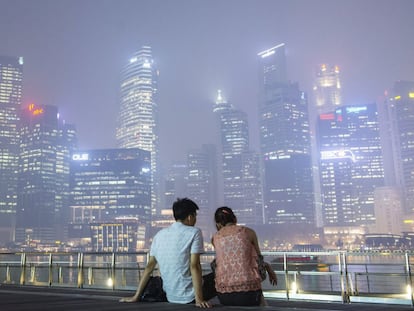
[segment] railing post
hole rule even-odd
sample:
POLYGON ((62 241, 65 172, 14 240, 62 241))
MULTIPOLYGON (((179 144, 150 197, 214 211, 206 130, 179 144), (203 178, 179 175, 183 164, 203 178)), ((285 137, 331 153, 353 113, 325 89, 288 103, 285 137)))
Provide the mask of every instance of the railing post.
POLYGON ((340 276, 341 292, 342 301, 343 303, 347 303, 349 302, 349 298, 346 287, 345 282, 345 277, 347 277, 344 270, 345 268, 345 264, 342 262, 345 261, 345 257, 343 252, 339 252, 341 253, 338 253, 338 260, 340 276))
POLYGON ((48 268, 49 274, 48 278, 48 282, 49 286, 52 286, 53 280, 53 268, 52 263, 53 265, 52 257, 52 253, 49 254, 48 268))
POLYGON ((367 285, 367 289, 368 293, 371 293, 369 278, 368 264, 366 263, 364 264, 365 268, 365 272, 367 285))
POLYGON ((345 276, 344 274, 345 280, 345 287, 346 299, 349 304, 350 301, 350 297, 351 293, 350 284, 349 280, 350 276, 348 273, 347 257, 347 253, 346 250, 343 254, 343 261, 345 276))
POLYGON ((407 279, 406 277, 407 283, 407 287, 410 291, 411 306, 414 306, 414 299, 412 285, 412 278, 410 262, 410 258, 408 253, 406 250, 405 255, 405 263, 406 271, 407 279))
POLYGON ((116 257, 114 252, 112 253, 111 268, 111 276, 112 290, 115 290, 115 271, 116 257))
POLYGON ((284 251, 283 257, 284 269, 285 275, 286 293, 286 297, 288 301, 290 298, 289 294, 290 288, 289 279, 289 275, 287 259, 287 255, 284 251))
POLYGON ((88 275, 87 273, 88 277, 87 277, 88 279, 88 285, 90 286, 94 284, 93 268, 94 267, 88 267, 88 275))
POLYGON ((25 285, 26 273, 26 253, 22 253, 21 256, 21 261, 20 268, 21 266, 20 281, 20 285, 25 285))
POLYGON ((354 275, 354 295, 359 296, 358 282, 357 277, 358 279, 358 272, 355 272, 354 275))
POLYGON ((83 253, 78 253, 78 260, 77 264, 78 272, 78 278, 77 287, 79 288, 83 288, 83 273, 84 257, 83 253))
POLYGON ((11 274, 10 267, 8 264, 6 267, 6 283, 11 283, 11 274))
POLYGON ((58 271, 58 283, 61 284, 63 283, 63 275, 62 266, 59 266, 58 271))

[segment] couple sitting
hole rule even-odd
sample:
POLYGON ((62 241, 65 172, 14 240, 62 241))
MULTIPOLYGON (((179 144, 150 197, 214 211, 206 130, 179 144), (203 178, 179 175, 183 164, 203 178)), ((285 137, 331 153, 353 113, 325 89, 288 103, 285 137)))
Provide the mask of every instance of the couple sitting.
MULTIPOLYGON (((121 299, 121 302, 135 302, 139 300, 152 273, 158 263, 163 282, 163 287, 169 302, 182 304, 193 303, 198 307, 205 308, 210 308, 211 304, 205 300, 203 293, 203 281, 200 256, 203 252, 203 237, 200 229, 195 227, 197 210, 199 209, 196 203, 189 199, 185 198, 176 201, 173 205, 173 214, 176 222, 169 227, 161 230, 154 237, 151 247, 148 262, 134 296, 121 299)), ((216 226, 218 230, 212 240, 216 253, 215 287, 219 301, 224 305, 248 305, 253 306, 264 305, 264 301, 261 288, 261 279, 258 269, 257 259, 260 254, 256 233, 251 229, 236 225, 237 220, 231 209, 226 207, 220 207, 215 214, 216 226)), ((276 275, 269 269, 269 279, 272 284, 276 284, 276 275)))

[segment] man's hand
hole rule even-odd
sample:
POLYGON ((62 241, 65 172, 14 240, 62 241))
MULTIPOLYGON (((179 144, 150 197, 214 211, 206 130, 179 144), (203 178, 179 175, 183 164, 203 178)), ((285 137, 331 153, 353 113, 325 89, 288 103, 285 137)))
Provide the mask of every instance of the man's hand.
POLYGON ((213 306, 207 301, 202 301, 200 302, 196 302, 196 306, 200 308, 210 308, 213 306))
POLYGON ((120 299, 119 302, 137 302, 138 300, 138 298, 134 296, 130 297, 125 297, 120 299))

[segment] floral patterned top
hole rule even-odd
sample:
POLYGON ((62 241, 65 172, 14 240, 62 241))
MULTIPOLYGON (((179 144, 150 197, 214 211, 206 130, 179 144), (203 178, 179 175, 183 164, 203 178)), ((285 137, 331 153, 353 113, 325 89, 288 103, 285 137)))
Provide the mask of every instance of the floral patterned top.
POLYGON ((249 291, 261 290, 261 279, 258 272, 257 253, 253 245, 249 240, 247 231, 245 227, 236 225, 231 225, 222 227, 213 237, 213 242, 216 253, 216 267, 215 284, 217 292, 222 293, 249 291))

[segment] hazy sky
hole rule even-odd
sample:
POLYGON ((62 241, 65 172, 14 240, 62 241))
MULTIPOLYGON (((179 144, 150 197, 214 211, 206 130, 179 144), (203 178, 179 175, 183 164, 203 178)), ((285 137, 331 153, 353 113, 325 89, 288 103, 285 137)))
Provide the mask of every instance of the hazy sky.
POLYGON ((414 0, 180 0, 0 0, 0 55, 23 56, 25 60, 24 71, 24 104, 31 102, 58 106, 61 113, 67 122, 76 124, 81 148, 115 148, 115 128, 118 109, 120 71, 132 54, 143 45, 151 45, 160 72, 159 89, 161 158, 166 165, 171 160, 182 160, 188 149, 214 142, 214 126, 212 108, 217 89, 222 89, 224 96, 237 107, 249 113, 253 148, 257 148, 257 100, 258 76, 257 53, 283 42, 286 46, 289 78, 299 83, 302 90, 311 95, 313 74, 318 63, 331 63, 340 65, 345 102, 351 104, 372 103, 398 80, 414 80, 414 0))

